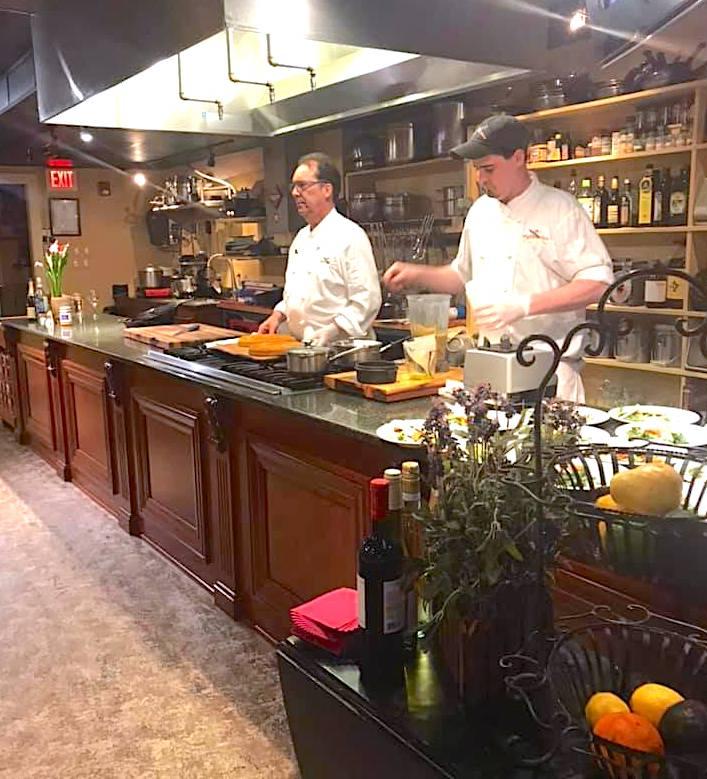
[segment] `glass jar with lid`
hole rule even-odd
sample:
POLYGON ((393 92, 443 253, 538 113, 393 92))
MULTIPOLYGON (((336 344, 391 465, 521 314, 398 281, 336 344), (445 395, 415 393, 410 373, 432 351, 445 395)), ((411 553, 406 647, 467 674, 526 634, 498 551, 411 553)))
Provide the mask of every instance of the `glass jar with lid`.
POLYGON ((673 324, 656 324, 653 329, 653 340, 650 363, 666 367, 674 367, 678 365, 680 359, 681 339, 673 324))
POLYGON ((616 336, 614 344, 614 356, 617 361, 631 363, 645 363, 649 362, 650 352, 647 335, 645 328, 633 321, 633 326, 629 333, 616 336))

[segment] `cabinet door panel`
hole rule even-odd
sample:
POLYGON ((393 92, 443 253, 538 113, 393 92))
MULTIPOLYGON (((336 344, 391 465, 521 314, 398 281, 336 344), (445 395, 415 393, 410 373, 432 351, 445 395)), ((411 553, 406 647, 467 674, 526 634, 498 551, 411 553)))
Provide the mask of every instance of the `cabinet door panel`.
POLYGON ((110 443, 106 395, 104 377, 102 373, 70 360, 63 360, 62 367, 68 447, 73 479, 81 486, 85 488, 110 508, 113 488, 109 449, 110 443))
POLYGON ((246 440, 245 454, 247 465, 247 512, 251 555, 249 591, 253 619, 275 637, 287 633, 287 611, 294 605, 337 587, 355 585, 357 549, 365 528, 367 497, 367 477, 305 456, 275 448, 268 442, 252 437, 246 440))
POLYGON ((32 440, 49 450, 55 450, 56 438, 51 403, 51 394, 44 351, 20 344, 18 348, 19 375, 20 391, 25 430, 32 440))
POLYGON ((207 580, 207 548, 205 526, 206 509, 199 415, 195 410, 167 405, 142 395, 133 394, 135 418, 135 443, 137 455, 138 509, 143 521, 145 535, 158 544, 198 576, 207 580))

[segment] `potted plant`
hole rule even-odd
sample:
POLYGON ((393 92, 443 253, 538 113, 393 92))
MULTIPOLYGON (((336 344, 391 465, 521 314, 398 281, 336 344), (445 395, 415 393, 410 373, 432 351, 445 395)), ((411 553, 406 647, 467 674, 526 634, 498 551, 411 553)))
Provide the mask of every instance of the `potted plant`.
MULTIPOLYGON (((459 390, 454 394, 460 411, 455 417, 444 404, 433 407, 426 421, 425 430, 432 494, 429 507, 420 515, 424 550, 419 583, 420 594, 428 606, 429 620, 424 629, 428 639, 435 636, 444 659, 456 681, 461 697, 471 706, 494 699, 504 689, 500 657, 518 651, 532 631, 550 629, 553 616, 546 574, 556 557, 561 539, 569 532, 572 519, 566 502, 548 498, 552 493, 543 476, 538 478, 533 467, 532 411, 516 415, 505 397, 491 391, 489 385, 480 385, 469 391, 459 390)), ((546 401, 542 437, 551 445, 576 442, 581 420, 570 404, 546 401)))
POLYGON ((52 311, 55 317, 58 317, 60 307, 71 303, 71 297, 63 294, 63 275, 68 262, 69 244, 61 244, 55 239, 44 254, 44 265, 45 273, 48 283, 51 300, 52 311))

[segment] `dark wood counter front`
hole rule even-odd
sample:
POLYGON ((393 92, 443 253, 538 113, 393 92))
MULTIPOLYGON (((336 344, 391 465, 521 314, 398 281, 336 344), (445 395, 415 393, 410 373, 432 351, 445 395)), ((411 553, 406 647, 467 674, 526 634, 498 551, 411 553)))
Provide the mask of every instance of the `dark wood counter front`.
MULTIPOLYGON (((4 323, 0 328, 0 407, 4 423, 14 428, 16 437, 49 461, 63 479, 71 480, 114 515, 127 532, 142 537, 212 592, 216 604, 233 617, 248 620, 274 639, 289 634, 289 608, 332 588, 355 585, 355 566, 359 541, 368 531, 368 480, 388 467, 423 454, 381 442, 375 435, 377 426, 395 417, 424 417, 431 399, 382 404, 325 390, 275 397, 219 387, 205 379, 172 371, 151 361, 146 346, 122 339, 122 324, 108 316, 67 334, 46 334, 34 325, 4 323)), ((556 602, 560 611, 578 611, 598 602, 620 607, 635 600, 678 618, 707 624, 707 611, 660 588, 567 560, 557 577, 556 602)))

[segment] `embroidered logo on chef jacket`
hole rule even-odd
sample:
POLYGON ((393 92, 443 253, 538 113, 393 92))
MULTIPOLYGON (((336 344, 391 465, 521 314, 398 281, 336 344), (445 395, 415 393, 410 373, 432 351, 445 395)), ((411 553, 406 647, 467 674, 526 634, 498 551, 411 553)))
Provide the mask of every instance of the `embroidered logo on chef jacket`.
POLYGON ((548 241, 552 238, 546 229, 541 227, 536 228, 526 227, 523 236, 523 240, 528 240, 532 242, 544 242, 548 241))

